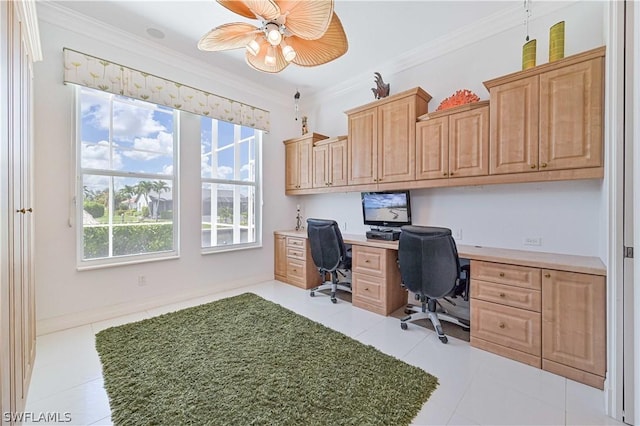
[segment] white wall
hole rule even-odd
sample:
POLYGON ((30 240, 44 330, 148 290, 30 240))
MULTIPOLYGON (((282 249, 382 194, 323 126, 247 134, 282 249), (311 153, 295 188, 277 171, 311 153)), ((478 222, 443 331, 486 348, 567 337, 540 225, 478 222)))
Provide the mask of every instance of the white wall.
MULTIPOLYGON (((411 192, 414 224, 444 226, 462 230, 461 244, 473 244, 498 247, 595 256, 606 259, 606 198, 602 179, 581 181, 558 182, 415 190, 411 192), (542 237, 541 247, 523 246, 524 237, 542 237)), ((462 47, 411 68, 395 73, 386 74, 383 68, 394 69, 381 59, 381 71, 385 81, 390 83, 392 95, 419 85, 433 96, 428 109, 434 111, 441 101, 459 89, 468 88, 482 99, 488 99, 488 92, 481 82, 521 70, 521 49, 524 42, 524 28, 518 20, 514 27, 462 47)), ((537 39, 537 65, 548 61, 548 32, 550 26, 561 20, 565 21, 565 52, 566 56, 604 45, 604 19, 606 2, 576 2, 545 16, 536 16, 536 1, 530 27, 530 36, 537 39)), ((308 114, 312 130, 330 136, 346 134, 347 120, 343 111, 372 101, 373 69, 371 78, 354 88, 315 99, 316 108, 308 114)), ((299 197, 305 217, 335 218, 347 233, 364 233, 359 197, 359 193, 343 193, 338 195, 305 196, 299 197)), ((478 28, 478 35, 485 30, 478 28)))
POLYGON ((115 33, 110 35, 96 26, 93 36, 72 31, 69 22, 54 23, 60 19, 45 13, 39 15, 44 61, 35 65, 35 145, 34 149, 36 268, 38 334, 45 332, 139 310, 148 307, 273 278, 273 230, 291 228, 295 223, 295 199, 284 196, 284 149, 281 141, 298 133, 297 125, 292 118, 290 96, 277 102, 261 97, 247 85, 242 86, 221 82, 214 69, 198 68, 178 57, 172 58, 160 49, 115 33), (263 152, 263 248, 208 255, 200 255, 200 140, 199 117, 182 112, 180 203, 181 254, 180 259, 84 271, 76 271, 76 227, 69 224, 75 167, 71 159, 74 140, 74 87, 62 84, 63 69, 62 48, 67 47, 266 109, 271 113, 272 132, 264 137, 263 152), (146 276, 147 286, 137 286, 138 275, 146 276), (283 215, 282 211, 290 211, 291 215, 283 215))

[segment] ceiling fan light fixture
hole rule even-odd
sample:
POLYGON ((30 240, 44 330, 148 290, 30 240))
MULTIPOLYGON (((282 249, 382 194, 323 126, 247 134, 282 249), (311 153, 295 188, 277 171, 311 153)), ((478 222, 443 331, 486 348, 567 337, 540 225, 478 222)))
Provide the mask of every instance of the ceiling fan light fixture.
POLYGON ((295 50, 290 46, 286 44, 282 46, 282 52, 284 57, 287 62, 290 62, 295 58, 296 54, 295 50))
POLYGON ((275 49, 273 46, 269 46, 264 62, 266 66, 275 66, 276 62, 275 53, 275 49))
POLYGON ((279 45, 282 40, 282 35, 280 29, 275 23, 270 23, 265 26, 265 30, 268 42, 273 46, 279 45))
POLYGON ((258 54, 260 50, 260 45, 255 39, 251 41, 246 45, 246 49, 251 55, 255 56, 258 54))

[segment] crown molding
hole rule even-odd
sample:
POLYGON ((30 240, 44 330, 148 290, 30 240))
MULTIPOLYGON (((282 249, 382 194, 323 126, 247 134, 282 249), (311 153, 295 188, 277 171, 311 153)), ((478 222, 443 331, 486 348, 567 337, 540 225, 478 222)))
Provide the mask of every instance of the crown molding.
MULTIPOLYGON (((471 24, 432 40, 417 48, 402 54, 376 66, 376 70, 370 69, 344 81, 332 89, 322 93, 322 101, 325 102, 329 99, 344 95, 362 84, 362 80, 367 82, 374 71, 392 75, 426 63, 441 56, 503 32, 522 25, 522 18, 523 10, 520 4, 479 20, 471 24)), ((550 1, 536 4, 535 19, 539 18, 576 3, 579 0, 569 0, 560 2, 550 1)), ((316 93, 310 96, 311 103, 319 102, 320 95, 316 93)))
POLYGON ((242 79, 223 69, 168 48, 154 42, 132 34, 54 3, 45 1, 38 1, 39 18, 43 21, 61 28, 72 31, 87 37, 96 38, 119 49, 128 51, 136 55, 159 61, 172 67, 178 62, 193 74, 209 79, 213 75, 224 84, 233 87, 241 87, 247 91, 267 101, 269 105, 275 103, 282 106, 289 106, 290 102, 289 96, 284 96, 282 92, 273 90, 258 84, 252 80, 242 79), (135 48, 140 46, 145 47, 144 51, 135 48), (153 52, 153 57, 149 55, 145 52, 153 52))
POLYGON ((40 37, 38 23, 38 18, 36 10, 35 0, 21 0, 13 2, 13 3, 16 8, 19 18, 23 25, 26 44, 28 54, 33 62, 41 61, 43 59, 40 41, 40 37))

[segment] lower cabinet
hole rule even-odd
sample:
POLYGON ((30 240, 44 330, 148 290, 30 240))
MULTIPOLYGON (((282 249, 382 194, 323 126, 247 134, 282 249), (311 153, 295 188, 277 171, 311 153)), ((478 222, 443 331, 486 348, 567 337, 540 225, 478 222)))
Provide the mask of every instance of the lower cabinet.
POLYGON ((602 389, 604 385, 606 362, 605 317, 605 277, 596 275, 490 262, 471 260, 471 345, 569 378, 602 389))
POLYGON ((383 315, 388 315, 403 306, 407 300, 407 293, 401 286, 400 272, 397 262, 397 250, 373 247, 354 245, 352 249, 352 305, 383 315))
POLYGON ((321 284, 321 278, 311 257, 310 249, 306 238, 287 235, 275 232, 274 235, 274 278, 281 281, 306 289, 312 288, 321 284))

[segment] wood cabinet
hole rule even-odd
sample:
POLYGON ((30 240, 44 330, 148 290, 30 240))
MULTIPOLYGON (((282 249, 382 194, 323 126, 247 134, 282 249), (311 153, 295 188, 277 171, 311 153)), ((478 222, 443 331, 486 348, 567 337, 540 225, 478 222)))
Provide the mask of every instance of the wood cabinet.
POLYGON ((325 139, 314 143, 313 150, 313 187, 318 188, 343 186, 347 185, 347 136, 340 136, 333 138, 325 139))
POLYGON ((321 277, 312 260, 309 246, 305 235, 301 233, 286 233, 274 232, 274 279, 281 281, 306 289, 312 288, 321 284, 321 277))
POLYGON ((312 188, 313 164, 313 144, 320 140, 326 139, 329 137, 316 133, 311 133, 302 137, 284 141, 285 149, 285 193, 296 190, 312 188))
POLYGON ((355 185, 400 182, 415 180, 415 124, 417 117, 427 112, 427 104, 432 97, 419 87, 394 95, 346 112, 348 116, 348 185, 355 185))
POLYGON ((407 299, 407 294, 401 286, 400 272, 397 262, 397 250, 366 246, 354 245, 352 249, 352 305, 383 315, 388 315, 404 305, 407 299))
POLYGON ((36 350, 35 286, 33 248, 32 157, 33 123, 32 62, 42 53, 34 51, 34 41, 39 46, 37 31, 25 24, 25 20, 36 22, 35 9, 31 10, 25 2, 0 2, 0 141, 0 208, 2 212, 0 216, 0 411, 0 424, 15 424, 13 420, 8 418, 8 413, 18 413, 24 410, 36 350))
POLYGON ((542 368, 549 371, 598 388, 603 389, 606 366, 606 301, 605 278, 600 276, 552 270, 542 270, 542 277, 542 333, 543 337, 542 354, 542 368))
POLYGON ((605 276, 525 266, 471 260, 471 342, 472 346, 493 352, 601 389, 603 388, 606 365, 605 314, 605 276))
POLYGON ((489 81, 484 83, 490 93, 491 110, 490 115, 490 174, 503 174, 603 167, 603 138, 604 48, 598 48, 551 63, 489 81))
POLYGON ((433 179, 447 179, 451 177, 461 177, 480 176, 488 174, 489 155, 489 101, 482 101, 428 114, 421 116, 416 124, 416 180, 433 179))

